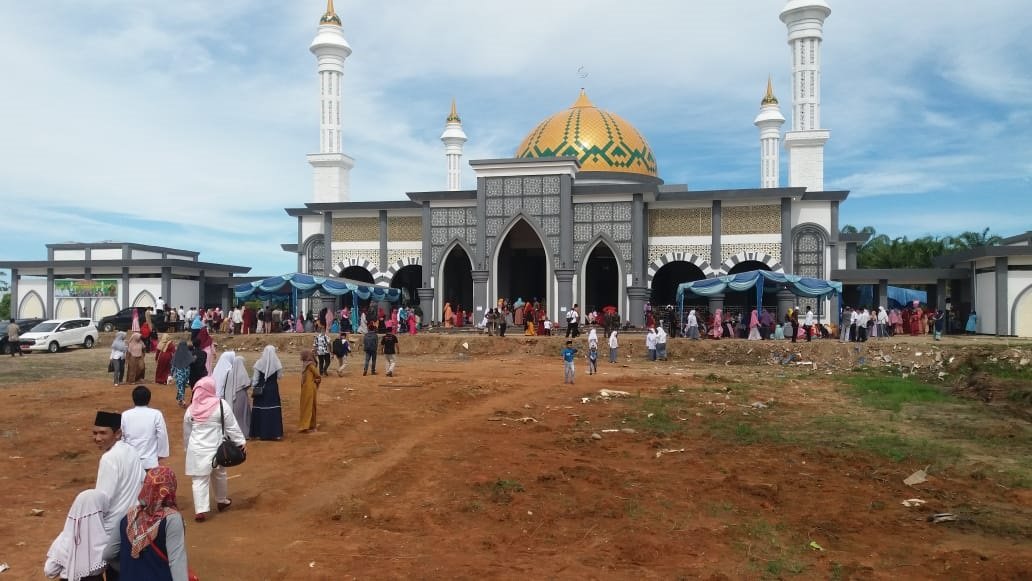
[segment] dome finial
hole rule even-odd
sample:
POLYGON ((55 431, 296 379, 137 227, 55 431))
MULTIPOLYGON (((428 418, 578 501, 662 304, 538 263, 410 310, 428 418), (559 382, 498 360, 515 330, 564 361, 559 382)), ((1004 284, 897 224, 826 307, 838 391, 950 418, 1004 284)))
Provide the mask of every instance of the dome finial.
POLYGON ((595 107, 588 97, 584 88, 582 87, 580 90, 579 97, 572 106, 572 108, 591 108, 595 107))
POLYGON ((320 20, 320 24, 329 24, 339 26, 341 26, 341 20, 334 10, 333 0, 328 0, 326 12, 322 16, 320 20))
POLYGON ((766 93, 764 97, 761 102, 761 105, 776 105, 779 103, 773 92, 772 82, 772 78, 769 74, 768 79, 766 93))
POLYGON ((446 120, 448 122, 452 122, 461 123, 461 119, 457 113, 456 102, 454 96, 451 103, 451 109, 449 114, 446 120))

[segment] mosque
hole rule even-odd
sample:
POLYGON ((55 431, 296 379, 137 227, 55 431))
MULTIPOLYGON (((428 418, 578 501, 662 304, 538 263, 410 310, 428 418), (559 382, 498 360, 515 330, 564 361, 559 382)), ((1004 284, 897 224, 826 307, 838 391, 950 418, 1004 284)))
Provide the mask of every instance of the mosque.
MULTIPOLYGON (((695 190, 662 180, 659 162, 645 137, 626 119, 595 104, 583 89, 569 107, 543 118, 506 157, 468 161, 477 178, 474 191, 459 187, 465 134, 454 100, 440 139, 444 146, 446 189, 407 192, 407 200, 349 202, 349 174, 355 160, 341 151, 341 78, 351 50, 330 0, 310 49, 318 61, 320 150, 307 156, 314 173, 313 201, 285 211, 297 220, 298 241, 281 246, 297 256, 297 271, 399 288, 410 303, 418 303, 431 320, 439 320, 445 302, 480 314, 500 297, 543 300, 552 320, 563 320, 563 312, 577 303, 583 310, 613 305, 633 324, 642 325, 645 304, 673 304, 679 283, 758 269, 876 286, 877 301, 885 304, 885 288, 900 272, 856 270, 856 251, 867 235, 840 233, 839 210, 849 191, 827 191, 824 186, 824 146, 831 135, 820 119, 823 24, 832 11, 824 0, 789 0, 779 15, 787 29, 792 83, 790 128, 782 135, 785 118, 769 81, 754 121, 759 137, 758 187, 726 190, 695 190), (779 174, 782 147, 787 156, 787 186, 779 174)), ((974 285, 957 284, 974 276, 975 262, 909 273, 905 282, 928 284, 938 304, 952 293, 973 305, 974 285)), ((793 304, 808 304, 826 321, 839 311, 838 299, 799 299, 783 291, 770 295, 770 307, 782 314, 793 304)), ((755 303, 745 292, 689 300, 693 306, 739 310, 755 303)), ((979 331, 999 333, 1013 303, 1003 296, 1003 316, 996 304, 995 325, 979 331)))

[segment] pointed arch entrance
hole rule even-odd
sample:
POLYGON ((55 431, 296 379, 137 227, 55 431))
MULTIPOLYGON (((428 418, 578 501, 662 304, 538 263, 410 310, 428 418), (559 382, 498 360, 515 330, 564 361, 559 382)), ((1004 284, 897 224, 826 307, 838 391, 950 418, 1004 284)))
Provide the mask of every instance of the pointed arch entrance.
MULTIPOLYGON (((445 252, 445 257, 441 264, 439 282, 440 294, 437 304, 443 312, 444 304, 449 302, 454 310, 463 309, 467 311, 473 308, 473 294, 472 261, 469 253, 462 244, 456 242, 445 252)), ((434 313, 434 320, 441 320, 442 312, 434 313)))
POLYGON ((580 300, 582 314, 594 311, 602 311, 605 307, 614 306, 620 314, 626 311, 623 300, 622 273, 620 262, 609 243, 603 239, 599 239, 585 254, 581 262, 580 277, 582 290, 580 300))
POLYGON ((374 277, 365 267, 355 265, 357 266, 348 266, 341 271, 341 277, 370 284, 370 285, 374 284, 374 277))
POLYGON ((514 220, 499 238, 494 257, 492 294, 489 298, 489 306, 495 306, 496 298, 504 298, 513 302, 520 297, 527 303, 535 300, 544 301, 550 316, 555 317, 555 308, 553 304, 549 260, 541 234, 522 216, 514 220))

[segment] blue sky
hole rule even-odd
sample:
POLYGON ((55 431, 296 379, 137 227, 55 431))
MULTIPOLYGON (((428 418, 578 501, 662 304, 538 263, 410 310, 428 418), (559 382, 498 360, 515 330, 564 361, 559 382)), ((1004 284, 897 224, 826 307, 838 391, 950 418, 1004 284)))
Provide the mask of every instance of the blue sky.
MULTIPOLYGON (((308 51, 324 1, 186 0, 169 1, 7 2, 0 24, 0 63, 5 76, 0 121, 0 195, 4 208, 4 259, 43 259, 47 242, 108 240, 133 241, 198 250, 203 260, 253 266, 257 275, 290 271, 296 261, 278 248, 296 237, 296 223, 282 211, 311 200, 311 173, 304 156, 318 148, 315 59, 308 51)), ((352 175, 352 200, 405 199, 404 192, 444 188, 445 166, 440 136, 451 98, 455 96, 467 135, 466 159, 507 157, 535 123, 572 103, 582 85, 596 104, 631 121, 650 140, 666 183, 687 183, 692 190, 758 186, 758 133, 752 123, 770 73, 785 116, 790 116, 790 58, 784 25, 778 19, 783 0, 661 1, 645 3, 553 2, 374 2, 336 2, 353 54, 347 62, 344 83, 344 150, 357 160, 352 175)), ((1004 236, 1032 228, 1032 42, 1026 3, 1016 0, 970 2, 829 0, 833 11, 825 25, 822 125, 832 132, 825 154, 826 188, 852 190, 842 209, 842 224, 871 225, 892 236, 952 233, 987 227, 1004 236)), ((464 184, 473 187, 473 174, 464 163, 464 184)))

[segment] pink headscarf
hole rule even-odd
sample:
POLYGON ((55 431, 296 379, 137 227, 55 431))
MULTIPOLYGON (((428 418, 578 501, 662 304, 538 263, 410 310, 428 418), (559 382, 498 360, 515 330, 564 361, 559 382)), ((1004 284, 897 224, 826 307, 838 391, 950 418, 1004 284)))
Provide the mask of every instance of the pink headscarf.
POLYGON ((215 391, 216 387, 214 378, 210 376, 206 376, 198 381, 193 389, 192 396, 192 401, 189 407, 189 412, 192 418, 199 422, 204 422, 210 417, 213 411, 220 403, 220 399, 216 396, 215 391))
POLYGON ((753 309, 750 317, 749 328, 754 328, 759 326, 757 311, 756 309, 753 309))

